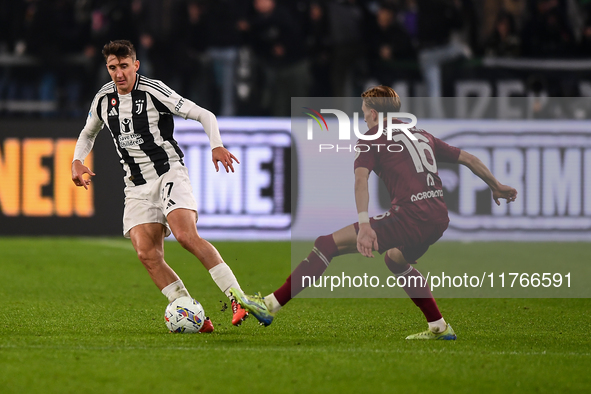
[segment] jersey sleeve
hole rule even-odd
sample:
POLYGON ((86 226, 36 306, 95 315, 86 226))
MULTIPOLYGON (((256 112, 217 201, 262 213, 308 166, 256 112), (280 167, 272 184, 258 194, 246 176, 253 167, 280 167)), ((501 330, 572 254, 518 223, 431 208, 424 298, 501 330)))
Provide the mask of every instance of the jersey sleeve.
POLYGON ((209 138, 211 149, 223 146, 216 117, 212 112, 200 107, 190 100, 181 96, 162 82, 157 80, 153 80, 142 76, 140 78, 139 85, 153 96, 156 100, 155 104, 163 110, 165 109, 173 115, 181 116, 185 119, 189 118, 200 122, 203 126, 205 132, 209 138))
POLYGON ((450 145, 439 139, 433 136, 434 146, 434 153, 438 162, 453 163, 457 163, 460 153, 461 149, 450 145))
POLYGON ((191 106, 191 101, 181 96, 161 81, 149 79, 143 76, 140 76, 139 84, 165 106, 171 114, 183 117, 186 120, 191 106))
POLYGON ((188 118, 198 121, 201 123, 210 141, 210 145, 212 150, 218 147, 222 147, 223 145, 220 134, 217 119, 213 113, 191 102, 190 103, 188 118))
POLYGON ((80 134, 76 144, 73 160, 80 160, 83 164, 85 159, 92 149, 97 135, 103 127, 104 123, 101 118, 100 113, 101 100, 106 96, 97 94, 92 102, 85 125, 80 134))
POLYGON ((187 119, 189 113, 190 105, 191 101, 185 98, 184 98, 174 91, 172 93, 168 98, 169 99, 162 102, 171 110, 171 112, 175 115, 183 117, 185 119, 187 119))
MULTIPOLYGON (((374 150, 370 149, 364 151, 360 148, 356 147, 356 149, 360 149, 356 153, 354 164, 354 169, 357 169, 359 167, 367 168, 371 172, 374 168, 376 164, 376 160, 377 160, 375 155, 374 150)), ((359 145, 359 141, 357 145, 359 145)))

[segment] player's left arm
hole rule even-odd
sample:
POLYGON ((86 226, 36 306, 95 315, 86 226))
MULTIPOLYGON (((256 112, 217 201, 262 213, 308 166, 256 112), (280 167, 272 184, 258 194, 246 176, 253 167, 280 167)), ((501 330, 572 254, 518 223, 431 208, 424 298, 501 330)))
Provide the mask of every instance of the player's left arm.
POLYGON ((212 149, 212 160, 217 171, 219 171, 218 162, 221 162, 227 172, 231 171, 234 172, 233 161, 239 164, 239 160, 223 146, 219 130, 217 119, 213 113, 193 103, 193 107, 188 112, 188 118, 196 120, 202 124, 204 129, 210 140, 210 145, 212 149))
POLYGON ((372 251, 378 249, 377 235, 370 225, 368 213, 369 199, 368 181, 370 170, 364 167, 357 167, 355 170, 355 197, 357 210, 359 217, 359 232, 357 236, 357 250, 364 256, 372 258, 374 257, 372 251))
POLYGON ((493 175, 480 159, 473 155, 456 147, 452 146, 437 138, 433 137, 434 152, 438 161, 449 163, 458 163, 466 166, 476 175, 482 179, 489 187, 493 194, 493 199, 497 205, 500 205, 499 198, 506 199, 508 203, 515 201, 518 192, 512 187, 500 183, 493 175))
POLYGON ((239 163, 238 159, 223 146, 216 116, 210 111, 181 96, 160 81, 153 80, 152 83, 158 85, 159 89, 152 89, 150 93, 154 94, 161 103, 165 105, 172 114, 188 119, 196 120, 202 124, 204 130, 210 141, 210 145, 212 150, 212 161, 217 171, 219 171, 218 162, 221 162, 227 172, 234 171, 233 162, 239 163))
POLYGON ((461 150, 457 162, 469 168, 472 172, 483 180, 490 188, 493 194, 493 199, 497 205, 501 205, 499 199, 506 199, 508 203, 515 201, 517 194, 517 190, 510 186, 501 184, 493 175, 491 172, 479 158, 465 151, 461 150))

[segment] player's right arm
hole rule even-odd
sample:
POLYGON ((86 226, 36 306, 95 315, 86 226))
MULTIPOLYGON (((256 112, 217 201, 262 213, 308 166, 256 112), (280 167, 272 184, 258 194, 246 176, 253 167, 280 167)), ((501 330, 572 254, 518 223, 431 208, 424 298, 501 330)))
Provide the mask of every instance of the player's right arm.
POLYGON ((372 258, 374 257, 372 251, 379 249, 377 239, 377 235, 370 225, 368 216, 369 196, 368 181, 370 170, 364 167, 357 167, 355 170, 355 197, 357 210, 359 217, 359 231, 357 237, 357 249, 363 256, 372 258))
POLYGON ((479 158, 465 151, 461 150, 457 162, 467 167, 487 184, 493 193, 493 199, 497 205, 500 205, 499 199, 501 198, 506 199, 508 203, 516 200, 517 193, 516 189, 506 185, 501 184, 493 175, 491 172, 479 158))
POLYGON ((96 174, 93 172, 79 160, 73 160, 71 169, 72 173, 72 180, 76 186, 82 186, 86 189, 88 189, 88 185, 91 183, 91 179, 85 179, 83 174, 88 174, 93 177, 96 174))
POLYGON ((84 178, 84 173, 92 176, 96 174, 83 164, 85 159, 92 149, 97 135, 103 127, 104 123, 100 118, 97 108, 100 102, 100 97, 97 95, 93 101, 86 123, 80 134, 76 144, 71 168, 72 180, 76 186, 83 186, 86 190, 91 181, 84 178))

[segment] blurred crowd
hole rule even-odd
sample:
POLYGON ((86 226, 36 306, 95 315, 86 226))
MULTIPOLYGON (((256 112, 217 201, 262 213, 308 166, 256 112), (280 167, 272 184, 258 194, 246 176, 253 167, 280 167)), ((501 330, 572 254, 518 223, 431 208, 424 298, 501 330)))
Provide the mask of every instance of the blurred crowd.
POLYGON ((291 96, 357 96, 363 89, 364 81, 384 81, 394 70, 409 69, 419 70, 431 96, 441 96, 441 64, 454 59, 469 59, 474 57, 577 58, 591 57, 591 0, 190 0, 0 0, 0 100, 58 100, 66 115, 77 116, 84 112, 97 89, 108 80, 100 50, 107 41, 128 38, 136 46, 142 74, 162 80, 182 95, 223 116, 250 115, 289 116, 291 96))

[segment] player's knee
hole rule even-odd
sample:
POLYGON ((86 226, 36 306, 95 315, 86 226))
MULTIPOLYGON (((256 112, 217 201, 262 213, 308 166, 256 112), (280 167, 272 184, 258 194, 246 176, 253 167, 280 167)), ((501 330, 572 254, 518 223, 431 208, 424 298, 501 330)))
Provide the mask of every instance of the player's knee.
POLYGON ((176 239, 183 248, 188 249, 197 242, 199 237, 197 235, 190 232, 185 231, 181 231, 174 235, 176 239))
POLYGON ((409 264, 404 261, 405 262, 398 262, 391 258, 388 253, 386 253, 384 259, 386 264, 388 268, 392 273, 396 275, 404 272, 409 268, 409 264))
POLYGON ((338 248, 337 247, 332 234, 321 236, 315 240, 314 246, 321 252, 329 259, 337 255, 338 248))
POLYGON ((137 251, 137 255, 139 259, 145 267, 149 270, 155 268, 160 262, 163 258, 163 254, 156 249, 141 249, 137 251))
POLYGON ((317 237, 314 243, 314 246, 319 247, 321 247, 330 242, 330 240, 333 238, 331 233, 328 235, 319 236, 318 239, 317 237))

